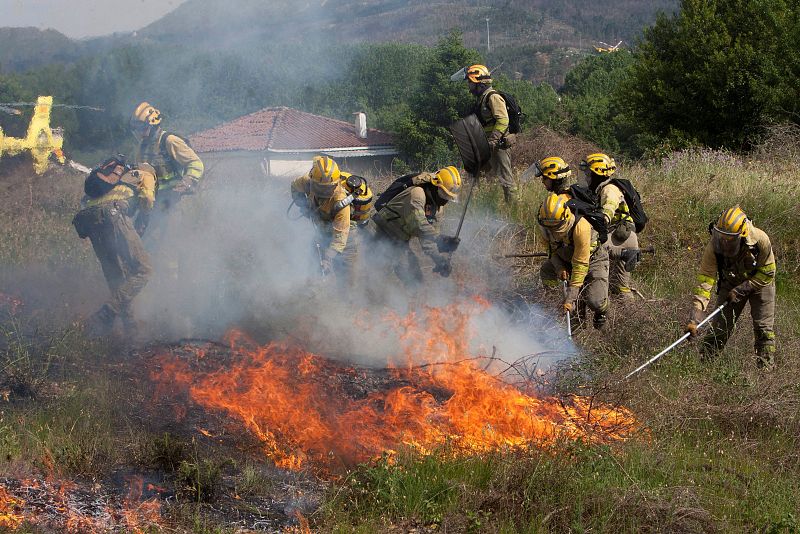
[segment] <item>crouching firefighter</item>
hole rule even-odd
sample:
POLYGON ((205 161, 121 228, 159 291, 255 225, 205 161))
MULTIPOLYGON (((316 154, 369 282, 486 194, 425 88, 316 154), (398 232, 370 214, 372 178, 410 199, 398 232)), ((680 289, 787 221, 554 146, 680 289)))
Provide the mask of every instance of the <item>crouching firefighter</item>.
POLYGON ((141 240, 154 205, 156 181, 155 168, 145 163, 134 169, 126 165, 123 157, 115 157, 107 160, 88 175, 84 184, 85 197, 82 202, 83 207, 76 215, 72 221, 80 238, 89 238, 100 264, 111 293, 110 299, 87 320, 86 328, 92 335, 103 336, 111 333, 116 319, 120 317, 126 336, 136 337, 138 326, 132 311, 132 302, 147 283, 152 271, 150 259, 141 240))
POLYGON ((717 285, 716 305, 726 304, 724 309, 713 319, 711 329, 702 342, 703 357, 712 357, 723 349, 745 307, 749 303, 754 328, 756 363, 759 368, 771 368, 774 362, 775 344, 774 322, 776 262, 769 237, 749 220, 739 206, 724 210, 716 222, 709 225, 711 239, 704 249, 693 297, 689 320, 685 330, 694 336, 710 300, 712 288, 717 285))
POLYGON ((570 313, 578 309, 581 320, 585 320, 586 305, 594 311, 593 326, 598 329, 604 327, 608 305, 608 284, 609 260, 607 250, 600 244, 600 235, 586 218, 578 214, 574 214, 568 206, 570 199, 568 195, 550 193, 541 205, 538 214, 538 224, 548 248, 549 257, 542 265, 540 275, 544 286, 552 288, 560 287, 562 280, 568 280, 562 303, 563 310, 570 313))
POLYGON ((348 277, 350 283, 355 283, 355 266, 358 253, 358 241, 355 232, 351 232, 351 211, 354 198, 342 184, 340 170, 336 162, 329 157, 317 156, 313 161, 311 170, 291 183, 291 192, 294 203, 301 207, 313 223, 317 231, 317 250, 321 275, 326 276, 332 273, 341 274, 348 277))
POLYGON ((433 173, 426 172, 406 175, 397 179, 377 200, 375 206, 376 212, 372 217, 370 226, 371 234, 376 240, 390 244, 389 260, 399 278, 407 285, 416 285, 424 280, 419 260, 410 247, 410 239, 417 237, 422 250, 434 263, 434 272, 446 278, 451 274, 451 256, 461 241, 456 237, 440 236, 439 227, 445 205, 451 201, 457 201, 462 182, 459 171, 452 165, 433 173))

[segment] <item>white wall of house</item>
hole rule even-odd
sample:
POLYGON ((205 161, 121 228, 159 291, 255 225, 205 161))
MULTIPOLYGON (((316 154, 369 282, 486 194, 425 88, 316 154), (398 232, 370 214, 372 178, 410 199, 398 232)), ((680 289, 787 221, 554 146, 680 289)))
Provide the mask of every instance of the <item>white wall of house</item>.
POLYGON ((268 164, 269 166, 269 173, 273 176, 279 176, 296 177, 308 172, 312 165, 312 160, 290 160, 270 159, 268 164))

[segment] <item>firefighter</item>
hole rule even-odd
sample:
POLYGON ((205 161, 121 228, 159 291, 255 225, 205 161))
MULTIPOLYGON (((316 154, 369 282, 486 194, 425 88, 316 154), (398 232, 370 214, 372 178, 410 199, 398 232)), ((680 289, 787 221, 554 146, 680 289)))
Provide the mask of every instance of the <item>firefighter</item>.
POLYGON ((141 240, 154 205, 156 182, 155 169, 147 164, 141 164, 135 169, 128 167, 121 158, 111 158, 90 173, 85 184, 86 196, 82 204, 82 208, 72 221, 80 237, 90 239, 111 293, 111 298, 87 320, 86 327, 94 335, 102 336, 111 333, 116 319, 120 317, 126 336, 136 337, 138 327, 132 308, 132 302, 147 283, 152 271, 150 259, 141 240))
POLYGON ((631 300, 635 297, 632 291, 631 272, 637 264, 639 244, 634 222, 622 191, 618 186, 610 182, 616 171, 616 164, 610 156, 600 153, 589 154, 579 167, 584 171, 589 188, 597 197, 605 218, 608 231, 608 238, 604 245, 607 249, 610 261, 609 274, 609 289, 612 294, 624 300, 631 300))
POLYGON ((351 227, 359 228, 365 226, 369 221, 375 202, 374 195, 365 178, 342 171, 340 173, 340 181, 342 186, 349 195, 342 202, 350 205, 350 211, 351 227))
POLYGON ((457 249, 460 239, 440 235, 439 228, 445 205, 451 201, 457 201, 462 182, 459 170, 450 165, 434 173, 424 172, 403 177, 395 181, 376 203, 377 212, 372 216, 370 228, 375 239, 392 245, 391 261, 395 271, 406 285, 415 285, 423 281, 423 275, 419 260, 410 247, 410 239, 417 237, 422 250, 434 263, 434 272, 446 278, 452 271, 450 255, 457 249))
POLYGON ((736 322, 749 301, 754 330, 756 361, 758 368, 770 368, 774 365, 775 342, 774 325, 776 288, 775 287, 776 261, 768 235, 754 225, 738 205, 722 212, 717 221, 709 226, 711 239, 704 249, 693 297, 690 317, 685 330, 694 336, 710 300, 712 288, 717 285, 717 307, 725 302, 725 308, 714 318, 710 332, 703 340, 702 350, 705 357, 712 357, 722 350, 733 331, 736 322))
POLYGON ((535 176, 540 177, 545 188, 549 192, 557 194, 570 194, 570 187, 576 184, 572 171, 568 165, 561 157, 555 156, 549 156, 535 163, 535 176))
POLYGON ((131 131, 140 142, 137 161, 150 163, 155 169, 158 186, 159 207, 165 209, 182 196, 192 192, 204 174, 204 165, 195 152, 182 137, 162 130, 162 115, 160 111, 145 101, 135 108, 130 120, 131 131))
POLYGON ((578 303, 580 316, 585 319, 585 307, 588 306, 594 312, 593 324, 598 330, 605 325, 608 306, 608 283, 609 261, 607 251, 599 241, 599 235, 586 218, 573 214, 567 204, 570 199, 567 195, 561 194, 549 193, 539 209, 538 222, 548 249, 549 257, 541 267, 540 276, 545 287, 555 288, 560 286, 563 280, 568 280, 562 303, 564 312, 574 312, 578 303))
POLYGON ((498 178, 502 187, 506 204, 510 204, 517 197, 517 186, 513 175, 510 156, 510 148, 513 143, 515 136, 509 133, 509 116, 505 100, 492 86, 493 81, 489 70, 485 65, 476 64, 465 69, 464 74, 469 86, 470 93, 477 97, 475 113, 484 128, 491 151, 490 166, 492 171, 498 178))
POLYGON ((313 160, 311 169, 304 175, 293 181, 291 185, 291 192, 294 202, 302 208, 312 221, 318 232, 318 243, 320 270, 323 276, 335 272, 348 274, 351 283, 354 283, 356 258, 358 253, 358 245, 357 236, 351 230, 352 197, 341 181, 341 173, 337 163, 331 157, 317 156, 313 160))

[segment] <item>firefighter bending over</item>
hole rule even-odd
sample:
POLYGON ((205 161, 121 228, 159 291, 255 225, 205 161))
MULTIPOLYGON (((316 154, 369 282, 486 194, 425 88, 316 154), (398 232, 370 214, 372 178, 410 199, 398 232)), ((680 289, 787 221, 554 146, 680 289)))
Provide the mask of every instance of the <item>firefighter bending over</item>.
POLYGON ((128 167, 120 156, 106 161, 87 176, 84 186, 85 194, 82 208, 72 220, 79 237, 90 239, 111 293, 111 298, 87 320, 87 329, 92 335, 101 336, 111 334, 116 318, 120 318, 126 337, 135 338, 139 329, 132 310, 132 302, 147 283, 152 271, 149 257, 141 240, 154 205, 156 184, 155 169, 147 164, 142 164, 136 169, 128 167))
POLYGON ((299 205, 313 222, 317 232, 321 273, 324 277, 333 272, 346 274, 352 284, 355 276, 354 270, 358 252, 357 236, 351 229, 351 216, 354 197, 342 183, 340 170, 336 162, 329 157, 317 156, 313 161, 311 170, 291 183, 291 192, 294 202, 299 205))
POLYGON ((585 217, 573 214, 567 204, 570 199, 567 195, 559 195, 550 192, 541 205, 538 214, 538 223, 548 248, 549 257, 542 265, 540 275, 544 286, 554 288, 559 287, 562 280, 568 280, 567 286, 562 303, 563 311, 574 312, 577 306, 580 318, 585 321, 586 305, 594 312, 593 322, 594 328, 602 328, 606 321, 606 314, 608 307, 608 279, 609 263, 607 251, 599 241, 599 235, 585 217))
POLYGON ((418 258, 411 249, 409 243, 412 238, 418 238, 422 251, 433 260, 435 272, 446 278, 451 274, 451 254, 456 250, 460 239, 440 235, 439 228, 445 205, 450 201, 457 201, 462 182, 459 171, 453 165, 441 169, 435 173, 425 172, 407 175, 397 179, 379 198, 375 206, 377 212, 373 215, 371 228, 376 239, 392 244, 392 264, 396 273, 404 283, 411 285, 422 282, 423 275, 418 258))
POLYGON ((775 286, 776 262, 769 237, 749 220, 740 207, 736 206, 723 211, 717 221, 708 227, 712 237, 704 250, 697 279, 698 284, 694 291, 690 316, 685 330, 695 336, 697 324, 701 321, 710 301, 712 288, 717 284, 717 295, 716 306, 726 303, 726 307, 713 319, 711 330, 701 343, 704 357, 711 357, 723 349, 745 307, 749 303, 754 328, 756 361, 758 368, 770 368, 774 365, 775 342, 774 324, 775 310, 775 286))
POLYGON ((182 136, 166 132, 162 128, 162 115, 160 111, 145 101, 136 107, 130 120, 131 131, 140 142, 137 162, 147 162, 155 168, 158 182, 159 206, 165 209, 181 196, 192 192, 204 174, 204 164, 182 136))

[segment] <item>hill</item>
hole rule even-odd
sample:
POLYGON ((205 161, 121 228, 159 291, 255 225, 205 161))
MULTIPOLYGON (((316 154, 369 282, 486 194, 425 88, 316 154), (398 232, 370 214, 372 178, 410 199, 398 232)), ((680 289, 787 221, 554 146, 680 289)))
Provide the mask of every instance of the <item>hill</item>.
POLYGON ((0 72, 18 72, 52 63, 64 63, 73 61, 78 58, 85 49, 84 45, 52 29, 42 30, 33 27, 13 28, 0 28, 0 72))

